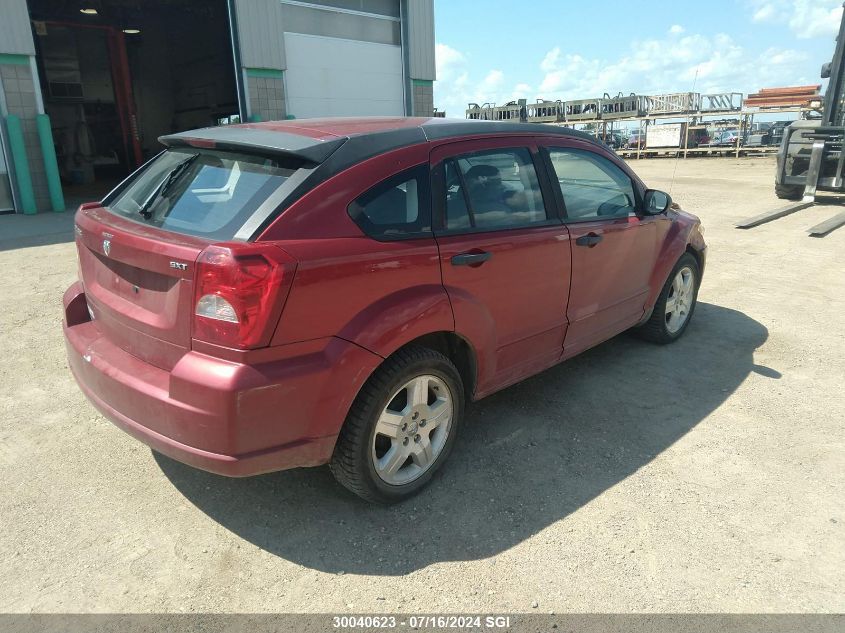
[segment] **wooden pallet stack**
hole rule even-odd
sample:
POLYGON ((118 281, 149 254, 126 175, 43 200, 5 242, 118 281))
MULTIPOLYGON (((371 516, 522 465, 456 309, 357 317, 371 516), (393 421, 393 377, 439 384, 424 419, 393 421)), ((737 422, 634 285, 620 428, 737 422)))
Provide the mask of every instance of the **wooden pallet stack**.
POLYGON ((801 107, 811 107, 812 103, 821 101, 820 91, 821 85, 765 88, 756 93, 748 95, 744 102, 745 107, 774 108, 801 107))

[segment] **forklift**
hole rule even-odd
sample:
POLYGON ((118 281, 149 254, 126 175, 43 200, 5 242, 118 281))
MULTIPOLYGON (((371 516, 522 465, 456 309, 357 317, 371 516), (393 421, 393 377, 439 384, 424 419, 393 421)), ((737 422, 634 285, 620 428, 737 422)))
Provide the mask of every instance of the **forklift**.
MULTIPOLYGON (((735 226, 745 229, 754 227, 811 206, 816 202, 816 193, 822 191, 843 194, 845 190, 845 152, 842 147, 845 136, 845 15, 844 11, 832 61, 822 66, 821 78, 829 78, 821 118, 794 121, 784 131, 783 137, 777 156, 777 170, 775 180, 775 193, 781 199, 794 201, 787 205, 743 221, 735 226)), ((845 225, 845 210, 831 218, 809 229, 810 236, 822 237, 839 227, 845 225)))

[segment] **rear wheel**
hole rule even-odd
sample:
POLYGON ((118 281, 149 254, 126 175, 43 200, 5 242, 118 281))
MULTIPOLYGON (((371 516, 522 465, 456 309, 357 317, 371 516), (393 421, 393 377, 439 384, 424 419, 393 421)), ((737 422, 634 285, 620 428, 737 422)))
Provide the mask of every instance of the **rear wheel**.
POLYGON ((329 467, 337 481, 354 493, 369 501, 380 503, 394 503, 410 497, 424 487, 445 461, 452 448, 464 410, 464 392, 460 375, 450 360, 440 353, 421 347, 412 347, 398 352, 386 360, 366 383, 354 402, 340 435, 329 467))
POLYGON ((803 187, 795 185, 786 185, 775 183, 775 192, 778 198, 789 200, 800 200, 803 195, 803 187))
POLYGON ((656 302, 651 316, 647 322, 634 331, 643 339, 660 344, 671 343, 681 337, 689 324, 695 308, 700 280, 700 272, 697 260, 689 253, 685 253, 679 260, 669 276, 656 302))

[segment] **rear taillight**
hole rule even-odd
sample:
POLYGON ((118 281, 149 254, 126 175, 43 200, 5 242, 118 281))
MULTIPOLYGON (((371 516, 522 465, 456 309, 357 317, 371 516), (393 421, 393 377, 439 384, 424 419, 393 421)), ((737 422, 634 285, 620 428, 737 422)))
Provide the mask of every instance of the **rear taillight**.
POLYGON ((295 271, 295 262, 283 251, 275 246, 250 244, 246 245, 211 245, 201 253, 196 263, 193 338, 218 345, 243 349, 262 347, 269 344, 295 271))

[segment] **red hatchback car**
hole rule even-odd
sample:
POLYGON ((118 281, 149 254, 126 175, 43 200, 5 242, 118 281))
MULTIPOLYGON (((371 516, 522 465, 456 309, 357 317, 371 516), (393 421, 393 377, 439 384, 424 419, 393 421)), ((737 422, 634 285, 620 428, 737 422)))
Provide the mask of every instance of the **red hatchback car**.
POLYGON ((287 121, 213 128, 162 137, 165 149, 98 203, 84 204, 75 215, 80 279, 64 293, 64 330, 70 366, 83 392, 107 418, 157 451, 198 468, 233 477, 328 463, 339 482, 367 500, 392 503, 419 491, 446 460, 460 428, 466 401, 480 399, 633 327, 652 342, 670 343, 682 335, 692 316, 707 252, 697 218, 678 209, 667 194, 650 189, 610 150, 584 133, 543 125, 413 118, 287 121))

